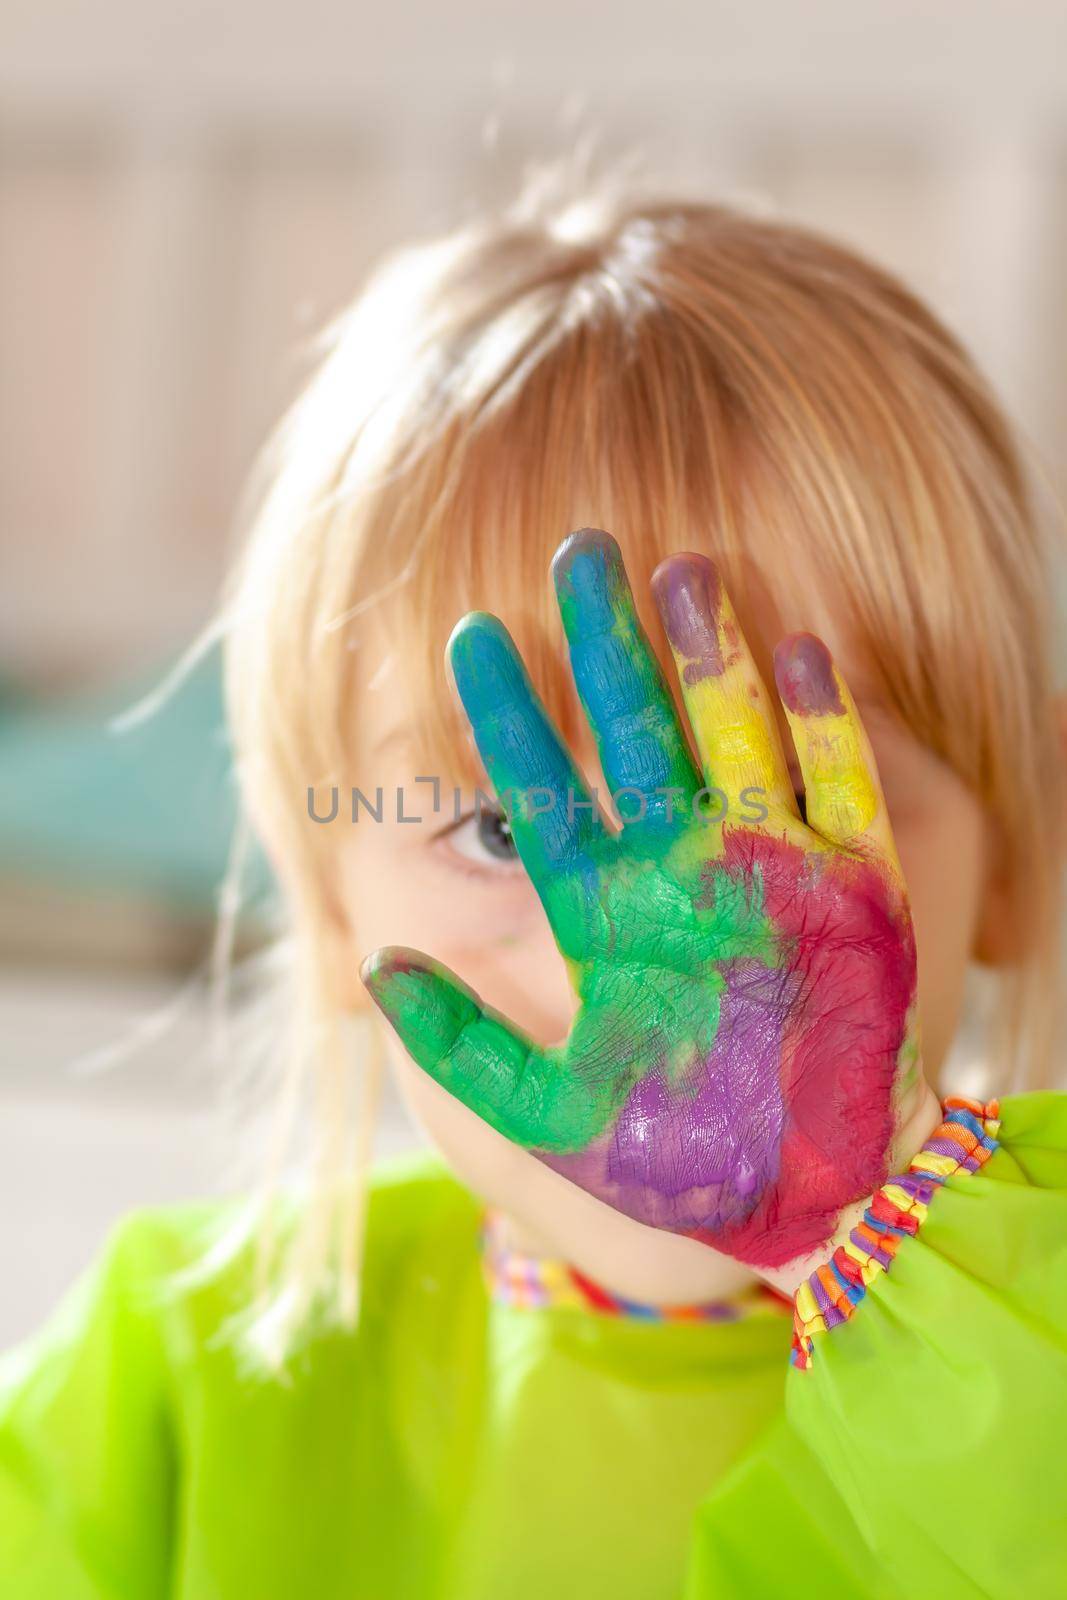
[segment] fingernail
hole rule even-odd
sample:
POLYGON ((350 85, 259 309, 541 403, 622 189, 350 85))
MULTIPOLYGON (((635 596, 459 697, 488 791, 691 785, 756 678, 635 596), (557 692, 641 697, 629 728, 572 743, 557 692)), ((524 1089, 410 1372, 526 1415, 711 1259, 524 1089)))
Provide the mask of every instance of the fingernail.
POLYGON ((552 575, 566 631, 573 637, 575 633, 594 634, 610 630, 629 605, 629 587, 621 550, 615 539, 603 529, 585 528, 572 533, 558 549, 552 563, 552 575))
POLYGON ((521 679, 522 670, 513 641, 500 619, 488 613, 470 613, 456 625, 446 647, 446 658, 456 687, 469 716, 475 720, 489 707, 499 703, 501 697, 521 679))
POLYGON ((796 633, 779 642, 774 653, 774 667, 776 683, 783 702, 789 710, 801 716, 841 714, 845 711, 829 650, 817 636, 809 633, 796 633))
POLYGON ((687 553, 670 557, 658 566, 652 577, 652 587, 668 638, 674 651, 686 661, 682 674, 686 683, 692 685, 707 677, 721 675, 724 666, 718 631, 718 621, 721 599, 721 585, 717 570, 709 559, 698 554, 687 553))
POLYGON ((399 974, 409 974, 414 970, 411 956, 404 949, 385 947, 374 951, 364 958, 359 969, 360 979, 376 1001, 382 1004, 382 990, 399 974))
POLYGON ((575 561, 582 556, 596 556, 607 566, 623 563, 619 544, 610 533, 600 528, 586 527, 570 533, 557 548, 551 565, 554 582, 567 578, 575 561))

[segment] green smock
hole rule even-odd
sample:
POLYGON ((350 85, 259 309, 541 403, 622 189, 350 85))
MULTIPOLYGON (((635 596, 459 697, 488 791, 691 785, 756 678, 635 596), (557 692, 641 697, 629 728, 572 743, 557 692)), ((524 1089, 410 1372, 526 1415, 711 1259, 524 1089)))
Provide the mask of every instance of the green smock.
POLYGON ((1067 1096, 1042 1092, 1003 1100, 999 1149, 978 1173, 951 1177, 849 1322, 818 1337, 810 1371, 788 1366, 791 1318, 771 1315, 728 1323, 643 1321, 562 1306, 520 1310, 487 1295, 479 1243, 481 1207, 434 1159, 422 1155, 379 1169, 373 1186, 360 1328, 317 1335, 291 1360, 285 1380, 249 1376, 219 1328, 248 1290, 248 1251, 210 1282, 175 1296, 155 1292, 167 1272, 194 1257, 218 1202, 146 1209, 128 1215, 43 1328, 0 1363, 0 1594, 7 1600, 297 1600, 569 1600, 797 1596, 1064 1596, 1067 1580, 1067 1096))

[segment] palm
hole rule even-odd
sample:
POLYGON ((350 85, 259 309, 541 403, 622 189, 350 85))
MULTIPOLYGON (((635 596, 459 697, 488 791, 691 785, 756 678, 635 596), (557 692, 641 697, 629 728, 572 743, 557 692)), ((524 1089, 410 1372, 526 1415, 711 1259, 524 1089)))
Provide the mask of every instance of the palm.
MULTIPOLYGON (((755 1264, 775 1266, 821 1244, 842 1208, 879 1185, 893 1129, 894 1091, 916 1054, 914 949, 904 890, 861 728, 843 702, 817 713, 825 723, 813 744, 803 712, 790 713, 809 792, 810 828, 798 817, 763 687, 732 621, 726 630, 737 649, 729 660, 694 626, 693 576, 711 592, 714 576, 686 557, 684 605, 660 594, 697 743, 714 775, 720 821, 710 820, 695 800, 702 785, 632 605, 617 549, 605 535, 586 532, 568 541, 555 568, 576 678, 599 741, 602 765, 623 812, 638 811, 617 835, 610 832, 534 695, 510 640, 495 619, 474 617, 456 630, 452 665, 489 774, 509 806, 516 843, 543 901, 576 990, 578 1009, 566 1042, 541 1051, 426 958, 399 951, 380 953, 367 982, 420 1064, 497 1128, 598 1198, 640 1221, 690 1235, 755 1264), (744 804, 753 788, 765 796, 766 816, 756 823, 744 804), (715 750, 715 723, 731 732, 715 750)), ((716 590, 720 632, 727 599, 716 590)))

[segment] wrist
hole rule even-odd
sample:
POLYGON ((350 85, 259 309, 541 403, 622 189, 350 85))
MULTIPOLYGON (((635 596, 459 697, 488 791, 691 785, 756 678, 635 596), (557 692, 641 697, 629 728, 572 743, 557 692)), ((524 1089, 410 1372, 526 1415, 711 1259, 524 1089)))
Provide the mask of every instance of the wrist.
MULTIPOLYGON (((832 1258, 837 1249, 848 1241, 854 1228, 861 1222, 874 1197, 870 1193, 841 1210, 833 1232, 819 1249, 776 1268, 754 1269, 762 1279, 779 1292, 792 1297, 800 1284, 832 1258)), ((941 1103, 925 1079, 921 1078, 913 1097, 914 1102, 898 1125, 887 1154, 887 1174, 903 1172, 940 1124, 943 1114, 941 1103)))

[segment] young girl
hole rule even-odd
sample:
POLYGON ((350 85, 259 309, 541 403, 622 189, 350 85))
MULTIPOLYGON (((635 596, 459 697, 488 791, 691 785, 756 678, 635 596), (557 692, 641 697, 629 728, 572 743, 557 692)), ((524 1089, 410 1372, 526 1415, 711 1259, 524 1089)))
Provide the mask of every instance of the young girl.
POLYGON ((312 1089, 312 1181, 268 1196, 236 1244, 219 1229, 245 1214, 208 1203, 133 1213, 40 1334, 7 1358, 0 1390, 0 1588, 6 1597, 406 1597, 882 1595, 1060 1595, 1067 1570, 1067 1099, 1049 1090, 1064 814, 1045 559, 1009 429, 964 351, 922 305, 881 270, 814 234, 710 205, 590 191, 572 200, 530 195, 503 213, 389 257, 336 328, 331 352, 282 432, 225 613, 229 701, 246 806, 275 863, 291 913, 298 1022, 273 1169, 312 1089), (373 1055, 348 1053, 348 1016, 384 1039, 413 1112, 439 1151, 361 1173, 375 1083, 373 1055), (944 1079, 972 960, 1000 976, 985 1082, 944 1079))

